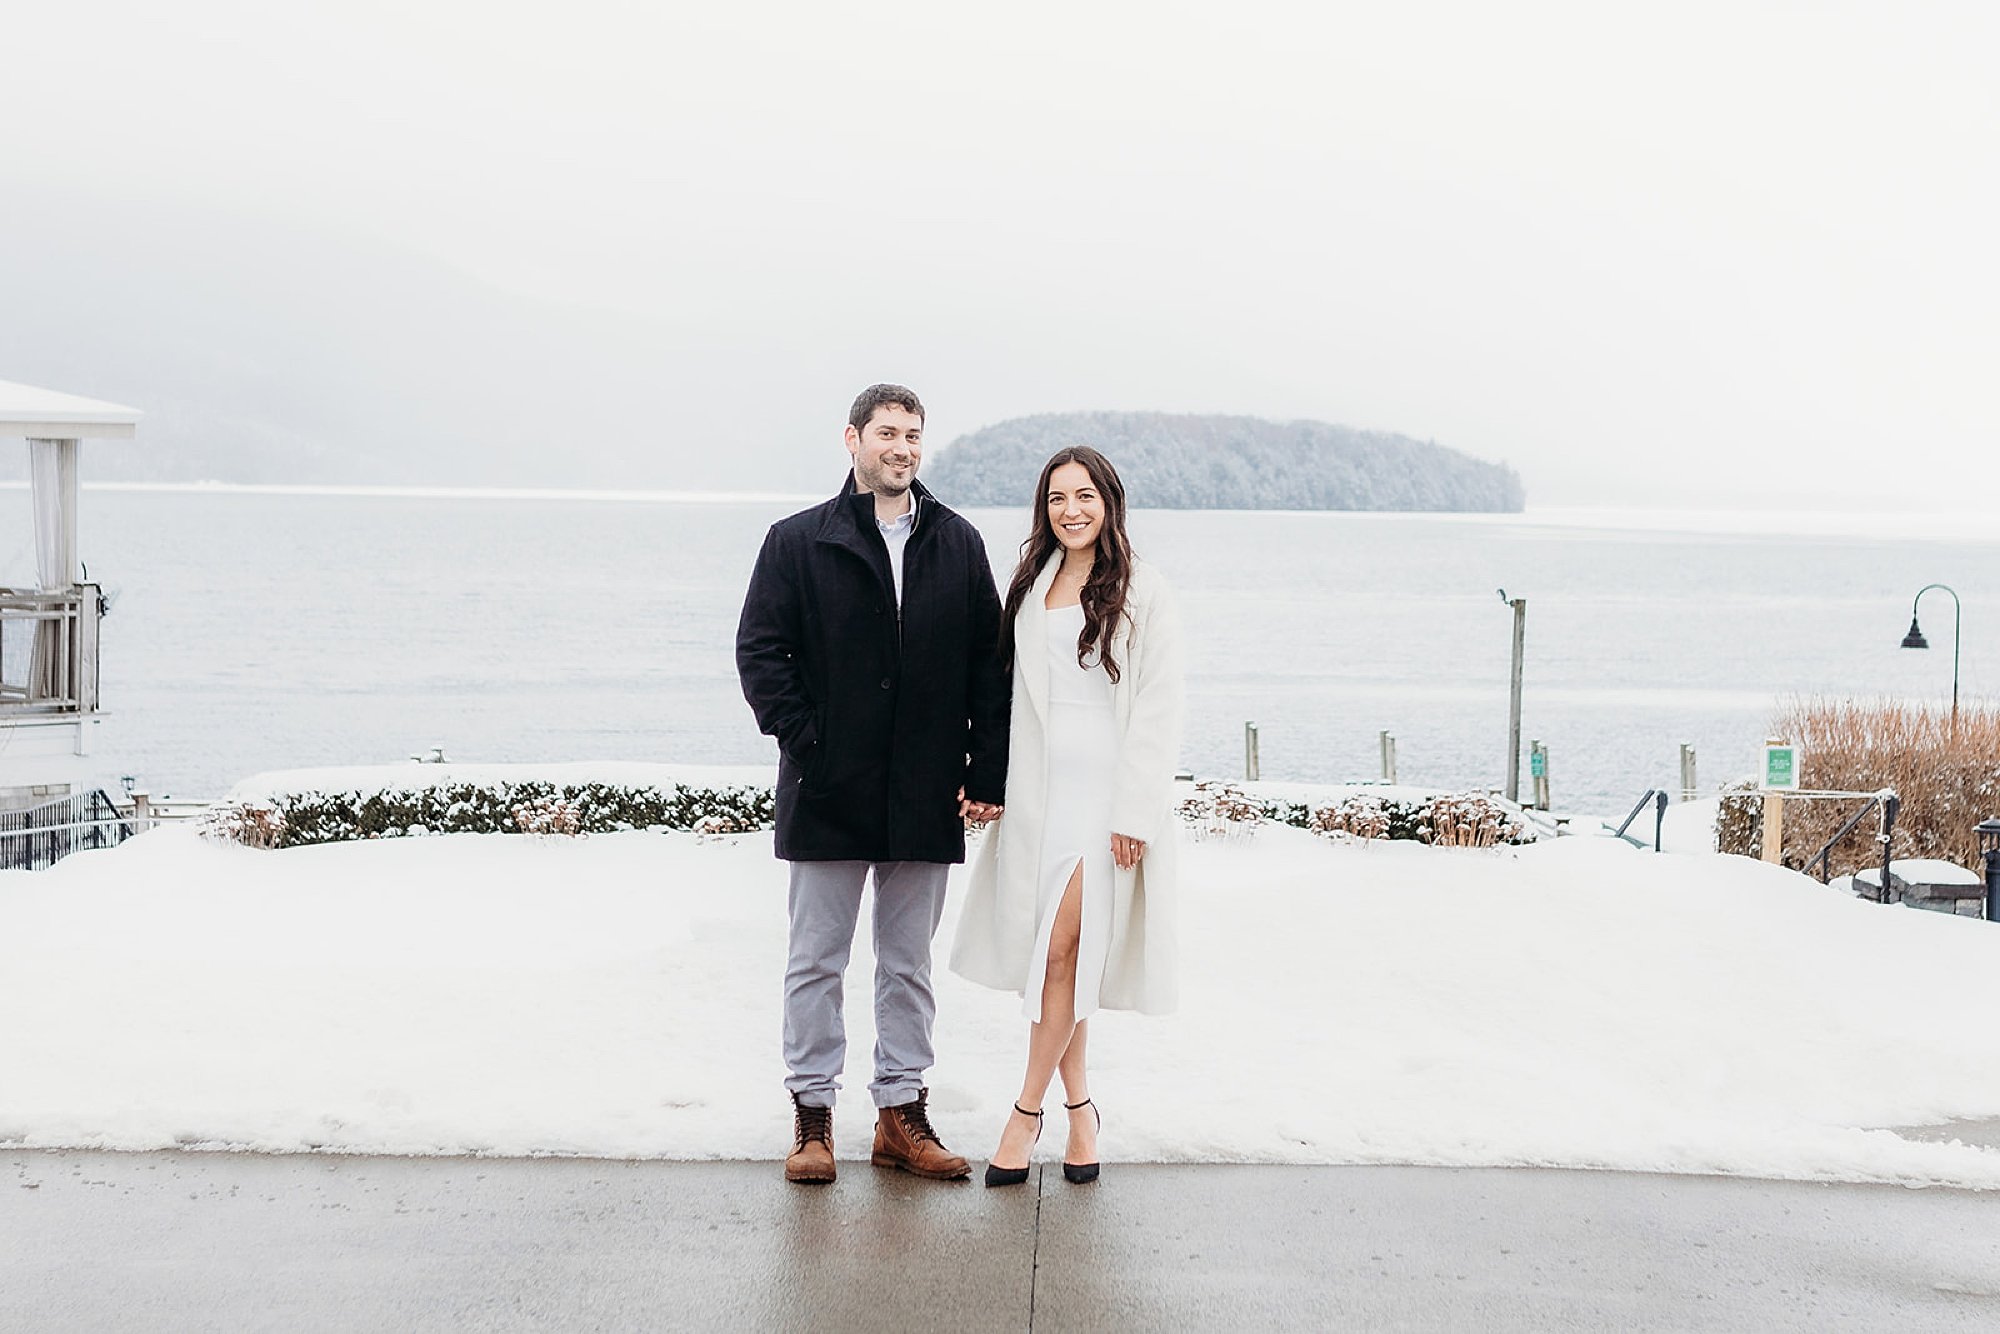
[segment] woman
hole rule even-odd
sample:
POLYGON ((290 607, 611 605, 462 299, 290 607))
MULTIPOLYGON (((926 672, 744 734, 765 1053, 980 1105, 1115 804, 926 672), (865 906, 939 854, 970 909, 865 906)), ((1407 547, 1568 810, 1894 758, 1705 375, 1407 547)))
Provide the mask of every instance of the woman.
POLYGON ((1125 492, 1114 468, 1097 450, 1081 446, 1059 450, 1042 469, 1031 531, 1005 599, 1001 643, 1013 666, 1009 768, 1003 814, 975 856, 951 961, 953 970, 980 984, 1021 993, 1030 1027, 1026 1068, 1019 1096, 985 1174, 989 1187, 1025 1182, 1049 1083, 1060 1072, 1069 1116, 1063 1175, 1076 1183, 1098 1178, 1098 1116, 1088 1088, 1087 1019, 1100 1006, 1164 1014, 1177 1001, 1173 901, 1176 855, 1172 786, 1180 739, 1182 679, 1178 620, 1171 593, 1155 569, 1133 557, 1125 530, 1125 492))

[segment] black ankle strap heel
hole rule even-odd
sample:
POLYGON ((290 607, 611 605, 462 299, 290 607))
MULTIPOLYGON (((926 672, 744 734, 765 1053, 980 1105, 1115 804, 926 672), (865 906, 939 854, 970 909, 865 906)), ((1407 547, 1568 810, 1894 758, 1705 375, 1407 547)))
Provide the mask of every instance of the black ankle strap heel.
MULTIPOLYGON (((1082 1164, 1074 1164, 1065 1160, 1061 1166, 1065 1180, 1075 1184, 1087 1184, 1096 1181, 1100 1175, 1100 1163, 1096 1161, 1082 1164)), ((1078 1102, 1064 1104, 1065 1110, 1074 1111, 1089 1105, 1100 1129, 1102 1121, 1101 1112, 1095 1105, 1092 1099, 1087 1098, 1078 1102)))
MULTIPOLYGON (((1026 1166, 1019 1168, 999 1168, 989 1163, 984 1172, 984 1182, 987 1187, 997 1187, 1023 1184, 1029 1176, 1030 1168, 1026 1166)), ((1037 1129, 1033 1143, 1038 1142, 1043 1126, 1043 1112, 1039 1110, 1031 1111, 1015 1103, 1012 1108, 1019 1115, 1036 1119, 1037 1129)))

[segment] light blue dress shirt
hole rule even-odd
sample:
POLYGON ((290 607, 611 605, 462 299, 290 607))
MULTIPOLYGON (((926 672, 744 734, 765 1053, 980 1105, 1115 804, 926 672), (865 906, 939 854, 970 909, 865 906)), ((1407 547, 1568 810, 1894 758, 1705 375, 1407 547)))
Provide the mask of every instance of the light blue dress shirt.
POLYGON ((896 600, 900 611, 903 586, 903 559, 908 540, 913 530, 916 504, 914 494, 906 494, 909 501, 909 508, 894 520, 885 522, 878 515, 876 522, 887 546, 896 600))

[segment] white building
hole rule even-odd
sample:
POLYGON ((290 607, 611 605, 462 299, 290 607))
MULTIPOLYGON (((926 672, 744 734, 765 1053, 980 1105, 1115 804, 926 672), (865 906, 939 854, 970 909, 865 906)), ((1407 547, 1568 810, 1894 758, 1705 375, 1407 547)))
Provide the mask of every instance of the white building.
POLYGON ((101 715, 98 688, 98 632, 103 606, 99 586, 82 582, 79 549, 79 466, 83 439, 132 439, 141 413, 129 408, 0 380, 0 448, 10 439, 25 439, 30 462, 36 581, 33 588, 0 587, 0 811, 31 806, 74 792, 87 776, 85 757, 101 715))

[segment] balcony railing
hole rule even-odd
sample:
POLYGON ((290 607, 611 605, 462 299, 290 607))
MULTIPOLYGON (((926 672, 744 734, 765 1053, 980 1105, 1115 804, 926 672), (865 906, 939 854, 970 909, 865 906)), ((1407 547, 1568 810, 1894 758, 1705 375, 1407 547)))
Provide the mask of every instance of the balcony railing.
POLYGON ((101 601, 99 588, 91 583, 56 591, 38 591, 0 587, 0 720, 8 716, 94 713, 98 706, 98 653, 101 601))

